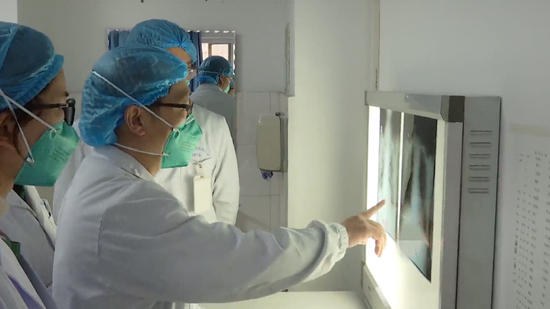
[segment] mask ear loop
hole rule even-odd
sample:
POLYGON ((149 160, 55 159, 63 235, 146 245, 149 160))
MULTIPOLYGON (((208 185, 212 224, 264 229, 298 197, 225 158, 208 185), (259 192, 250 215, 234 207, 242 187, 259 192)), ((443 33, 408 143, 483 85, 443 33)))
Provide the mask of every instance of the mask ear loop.
POLYGON ((24 160, 30 164, 34 164, 35 162, 34 156, 33 156, 30 145, 23 131, 22 127, 17 119, 14 108, 13 108, 12 104, 15 105, 26 113, 33 118, 47 127, 51 132, 56 133, 56 129, 44 121, 39 117, 35 115, 27 109, 10 98, 0 89, 0 95, 6 102, 13 116, 23 139, 25 145, 28 151, 27 159, 24 160))

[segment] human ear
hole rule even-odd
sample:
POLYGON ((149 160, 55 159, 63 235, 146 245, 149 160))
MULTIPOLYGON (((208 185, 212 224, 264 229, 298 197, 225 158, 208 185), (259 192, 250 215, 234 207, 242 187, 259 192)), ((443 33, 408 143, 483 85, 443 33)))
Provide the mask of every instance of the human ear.
POLYGON ((8 149, 16 151, 16 148, 14 142, 14 132, 16 124, 14 119, 9 110, 0 113, 0 148, 8 149))
POLYGON ((124 116, 124 121, 130 131, 131 132, 139 136, 144 136, 146 133, 143 122, 144 110, 134 105, 133 105, 126 108, 124 116))

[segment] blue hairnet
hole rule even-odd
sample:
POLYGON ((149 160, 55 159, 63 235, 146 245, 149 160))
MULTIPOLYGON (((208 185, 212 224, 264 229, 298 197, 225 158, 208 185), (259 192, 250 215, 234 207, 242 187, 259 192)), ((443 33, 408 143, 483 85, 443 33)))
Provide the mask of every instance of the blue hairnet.
POLYGON ((233 69, 229 61, 224 58, 220 56, 210 56, 204 60, 200 66, 198 79, 199 83, 206 83, 217 84, 221 75, 228 76, 233 76, 233 69))
POLYGON ((158 47, 164 49, 179 47, 186 51, 190 56, 193 63, 197 62, 197 51, 195 46, 191 40, 189 33, 175 23, 165 20, 151 19, 137 24, 131 31, 126 40, 126 44, 134 43, 158 47))
MULTIPOLYGON (((60 72, 62 68, 64 60, 62 56, 55 54, 54 47, 50 39, 41 32, 25 26, 4 22, 0 22, 0 89, 10 98, 22 105, 26 104, 39 94, 60 72)), ((7 102, 0 95, 0 111, 8 107, 7 102)), ((13 106, 14 110, 18 107, 13 106)))
POLYGON ((172 54, 163 49, 145 45, 131 44, 116 48, 108 52, 95 63, 92 74, 87 79, 83 90, 82 105, 82 114, 79 124, 81 136, 85 143, 94 147, 113 144, 117 142, 115 131, 123 122, 125 109, 129 106, 142 104, 146 106, 151 105, 160 98, 167 95, 171 86, 185 79, 188 73, 186 64, 172 54), (93 73, 97 73, 135 100, 130 99, 118 90, 93 73))

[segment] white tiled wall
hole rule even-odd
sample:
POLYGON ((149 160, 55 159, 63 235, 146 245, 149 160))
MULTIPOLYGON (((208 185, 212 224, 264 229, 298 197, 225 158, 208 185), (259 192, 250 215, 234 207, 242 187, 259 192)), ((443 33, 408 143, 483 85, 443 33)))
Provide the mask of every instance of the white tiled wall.
POLYGON ((261 92, 247 92, 245 93, 237 93, 237 151, 241 189, 241 196, 240 209, 236 225, 244 231, 252 229, 259 229, 270 231, 282 226, 286 226, 287 200, 287 173, 275 173, 270 180, 264 180, 257 166, 256 151, 256 126, 261 115, 281 112, 288 116, 288 100, 285 94, 261 92))

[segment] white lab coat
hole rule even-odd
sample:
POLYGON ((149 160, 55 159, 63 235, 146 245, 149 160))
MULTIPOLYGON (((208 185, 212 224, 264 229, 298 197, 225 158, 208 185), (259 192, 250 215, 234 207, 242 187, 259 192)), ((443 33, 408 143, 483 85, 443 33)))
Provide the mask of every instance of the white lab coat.
MULTIPOLYGON (((0 240, 0 309, 25 309, 30 308, 35 309, 58 309, 53 301, 42 281, 23 257, 17 258, 8 245, 2 240, 0 240)), ((0 197, 0 209, 5 209, 9 207, 4 199, 0 197)))
POLYGON ((213 84, 203 83, 195 90, 189 98, 194 102, 195 106, 200 106, 224 117, 228 124, 231 135, 235 140, 236 136, 236 102, 235 97, 222 91, 218 85, 213 84))
POLYGON ((111 146, 94 149, 94 153, 83 161, 67 194, 59 220, 54 270, 53 296, 61 308, 102 309, 118 308, 135 309, 185 308, 184 302, 195 303, 231 302, 262 297, 325 274, 344 256, 348 245, 348 234, 342 225, 313 222, 308 229, 279 229, 272 233, 255 231, 244 234, 236 227, 222 223, 208 224, 202 216, 191 217, 179 200, 164 190, 141 164, 131 156, 111 146))
POLYGON ((12 190, 8 195, 6 200, 10 207, 9 211, 0 220, 0 227, 7 235, 11 240, 21 243, 21 252, 41 279, 45 286, 50 287, 52 282, 53 262, 56 233, 57 228, 51 217, 45 201, 41 199, 35 187, 31 186, 25 186, 25 200, 21 199, 17 193, 12 190))
MULTIPOLYGON (((203 216, 211 223, 219 221, 230 224, 235 224, 238 211, 240 188, 237 161, 235 150, 227 125, 224 118, 199 106, 195 106, 193 110, 196 120, 204 133, 199 142, 188 167, 169 169, 162 169, 155 177, 158 183, 180 200, 191 215, 199 214, 203 216), (194 195, 194 180, 195 176, 205 176, 210 178, 212 205, 199 211, 195 211, 195 203, 197 199, 194 195)), ((53 213, 55 221, 57 222, 64 197, 82 160, 92 152, 92 147, 88 146, 81 142, 55 184, 53 213)), ((74 123, 76 129, 79 123, 74 123)))

